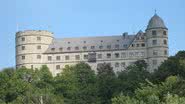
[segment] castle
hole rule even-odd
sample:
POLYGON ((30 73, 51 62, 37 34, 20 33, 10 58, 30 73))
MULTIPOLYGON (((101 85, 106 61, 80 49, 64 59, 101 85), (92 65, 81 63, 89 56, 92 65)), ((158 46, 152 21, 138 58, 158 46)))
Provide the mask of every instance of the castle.
POLYGON ((25 67, 34 69, 39 68, 43 65, 47 65, 54 76, 61 72, 65 65, 72 65, 81 62, 85 62, 89 64, 92 68, 92 69, 96 71, 96 68, 102 63, 106 63, 110 64, 113 68, 115 72, 120 71, 125 69, 125 67, 129 65, 138 60, 145 60, 149 66, 147 70, 152 71, 158 67, 163 61, 167 59, 168 55, 168 30, 163 21, 156 13, 149 21, 148 25, 145 32, 140 31, 136 34, 129 35, 126 32, 120 35, 112 36, 87 37, 73 38, 69 38, 57 39, 53 37, 53 33, 51 32, 39 30, 32 30, 20 31, 16 33, 16 68, 25 67))

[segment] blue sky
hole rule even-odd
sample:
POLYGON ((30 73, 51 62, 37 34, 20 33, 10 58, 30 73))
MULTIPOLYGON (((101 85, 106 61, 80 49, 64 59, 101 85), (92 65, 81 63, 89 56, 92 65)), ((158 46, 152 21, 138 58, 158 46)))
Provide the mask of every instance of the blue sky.
POLYGON ((156 9, 159 16, 163 18, 169 30, 169 49, 170 55, 174 55, 177 51, 181 50, 185 50, 185 0, 0 0, 0 50, 0 69, 7 67, 11 67, 15 66, 15 33, 17 30, 25 30, 30 29, 38 30, 48 30, 54 32, 55 36, 59 38, 68 37, 94 36, 105 35, 118 35, 124 32, 128 32, 130 34, 138 32, 140 29, 144 31, 150 18, 154 15, 154 10, 156 9), (16 27, 18 23, 18 28, 16 27))

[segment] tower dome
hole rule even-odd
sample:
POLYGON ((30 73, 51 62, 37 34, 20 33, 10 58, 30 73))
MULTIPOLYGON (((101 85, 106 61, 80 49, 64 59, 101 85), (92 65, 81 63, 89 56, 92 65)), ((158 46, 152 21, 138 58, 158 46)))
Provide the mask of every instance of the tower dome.
POLYGON ((164 22, 156 13, 150 20, 147 27, 147 30, 150 29, 160 28, 167 29, 167 28, 164 23, 164 22))

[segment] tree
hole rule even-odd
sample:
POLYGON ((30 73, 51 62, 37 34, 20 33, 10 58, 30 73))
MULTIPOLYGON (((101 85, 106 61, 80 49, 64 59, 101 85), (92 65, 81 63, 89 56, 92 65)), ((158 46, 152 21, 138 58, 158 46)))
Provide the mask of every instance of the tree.
POLYGON ((118 73, 119 87, 119 92, 122 92, 123 95, 128 95, 130 96, 134 94, 135 89, 137 89, 140 85, 140 83, 145 83, 146 81, 144 80, 149 79, 150 79, 151 74, 147 71, 147 65, 145 61, 143 60, 138 60, 140 61, 136 61, 134 64, 127 67, 126 70, 121 71, 123 72, 118 73))
POLYGON ((97 88, 95 84, 96 83, 96 79, 95 72, 92 70, 91 69, 89 65, 84 63, 80 63, 73 66, 66 66, 61 74, 62 75, 57 76, 55 82, 56 80, 56 93, 60 95, 63 95, 65 99, 65 102, 69 104, 98 104, 99 100, 97 96, 97 88))
POLYGON ((101 63, 97 69, 98 72, 97 77, 98 93, 98 95, 101 99, 101 104, 109 104, 111 103, 111 99, 114 95, 115 91, 116 93, 117 85, 117 78, 114 72, 112 67, 108 64, 104 63, 102 65, 101 63))

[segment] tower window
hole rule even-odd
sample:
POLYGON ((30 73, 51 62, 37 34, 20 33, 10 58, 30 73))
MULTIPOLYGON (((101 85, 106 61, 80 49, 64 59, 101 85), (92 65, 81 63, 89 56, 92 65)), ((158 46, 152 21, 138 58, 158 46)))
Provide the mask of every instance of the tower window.
POLYGON ((41 59, 41 55, 37 55, 37 59, 41 59))
POLYGON ((163 35, 167 35, 166 31, 163 31, 163 35))
POLYGON ((22 56, 22 60, 25 60, 25 56, 22 56))
POLYGON ((138 47, 141 45, 137 44, 137 48, 138 47))
POLYGON ((154 56, 157 56, 158 55, 158 51, 156 50, 154 50, 153 53, 154 56))
POLYGON ((165 41, 164 39, 163 42, 166 46, 167 42, 166 39, 165 41))
POLYGON ((52 56, 48 56, 48 61, 52 61, 52 56))
POLYGON ((59 70, 60 68, 61 70, 60 65, 56 65, 56 69, 59 70))
POLYGON ((164 50, 164 55, 167 55, 167 50, 164 50))
POLYGON ((41 39, 41 37, 37 37, 37 41, 40 41, 41 39))
POLYGON ((22 50, 25 50, 25 46, 22 46, 22 50))
POLYGON ((132 47, 134 47, 134 44, 132 44, 132 47))
POLYGON ((156 31, 152 31, 152 36, 156 36, 157 34, 157 32, 156 31))
POLYGON ((40 50, 41 48, 40 44, 38 47, 37 45, 37 49, 40 50))
POLYGON ((145 43, 142 43, 141 46, 144 47, 145 47, 145 43))
POLYGON ((25 41, 25 37, 22 37, 21 40, 24 41, 25 41))
POLYGON ((153 45, 157 45, 157 40, 153 40, 152 43, 153 45))

